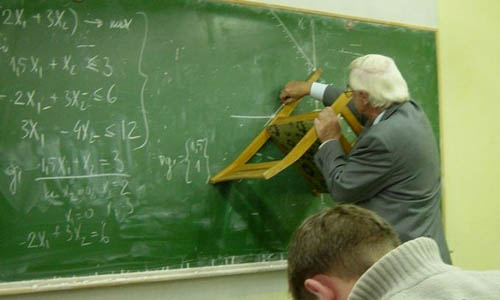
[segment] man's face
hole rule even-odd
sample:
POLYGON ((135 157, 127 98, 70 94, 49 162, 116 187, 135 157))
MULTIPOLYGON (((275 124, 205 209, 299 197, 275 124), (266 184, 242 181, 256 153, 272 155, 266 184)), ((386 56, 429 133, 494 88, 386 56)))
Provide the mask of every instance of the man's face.
POLYGON ((368 99, 369 99, 369 95, 366 91, 353 89, 349 83, 347 86, 347 90, 351 92, 352 96, 351 102, 352 101, 356 110, 361 114, 366 116, 368 112, 369 107, 370 103, 368 99))
POLYGON ((366 110, 366 105, 363 98, 366 94, 365 92, 359 91, 354 91, 353 89, 352 94, 352 100, 354 105, 356 109, 359 113, 364 114, 366 110))

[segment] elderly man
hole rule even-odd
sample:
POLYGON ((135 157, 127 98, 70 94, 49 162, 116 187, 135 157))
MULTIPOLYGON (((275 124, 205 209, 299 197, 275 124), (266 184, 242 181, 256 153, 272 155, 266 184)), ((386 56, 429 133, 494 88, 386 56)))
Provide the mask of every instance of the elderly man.
MULTIPOLYGON (((444 262, 451 263, 450 257, 443 230, 441 212, 441 180, 438 148, 428 119, 420 106, 410 99, 407 84, 393 60, 385 56, 372 54, 357 58, 349 65, 349 89, 345 92, 352 93, 351 107, 360 118, 365 127, 349 155, 344 153, 339 141, 340 129, 337 117, 330 108, 323 109, 314 123, 318 137, 322 143, 315 157, 315 162, 322 172, 333 199, 342 203, 355 203, 377 213, 389 221, 396 229, 402 242, 423 236, 431 237, 438 243, 444 262)), ((285 86, 280 96, 282 102, 287 103, 308 95, 323 100, 324 105, 330 105, 337 97, 341 91, 331 86, 315 83, 292 81, 285 86)))
POLYGON ((476 299, 487 300, 500 299, 500 271, 475 272, 465 271, 442 262, 437 245, 434 240, 423 237, 412 240, 401 245, 394 229, 381 217, 370 211, 354 205, 338 205, 316 214, 305 220, 295 233, 290 244, 288 258, 288 279, 290 292, 295 300, 314 300, 318 299, 329 300, 375 300, 379 299, 392 300, 407 300, 476 299))

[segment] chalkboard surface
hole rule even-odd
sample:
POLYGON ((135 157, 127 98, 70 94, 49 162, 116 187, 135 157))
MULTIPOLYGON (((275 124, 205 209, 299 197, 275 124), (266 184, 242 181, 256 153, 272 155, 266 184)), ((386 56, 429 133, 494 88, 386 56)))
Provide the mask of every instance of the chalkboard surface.
MULTIPOLYGON (((393 57, 408 81, 413 98, 425 107, 438 137, 438 113, 435 32, 272 8, 213 1, 168 0, 158 1, 104 1, 2 0, 0 8, 0 281, 192 267, 266 261, 286 258, 286 249, 291 233, 306 216, 333 203, 329 196, 313 197, 309 187, 293 167, 269 180, 247 180, 211 185, 207 180, 231 162, 259 132, 279 106, 278 95, 282 86, 291 79, 304 79, 316 67, 323 69, 323 82, 345 85, 347 66, 352 59, 368 53, 380 53, 393 57)), ((277 148, 266 147, 253 159, 259 162, 283 156, 277 148)), ((302 101, 297 112, 311 111, 322 107, 321 103, 309 98, 302 101)))

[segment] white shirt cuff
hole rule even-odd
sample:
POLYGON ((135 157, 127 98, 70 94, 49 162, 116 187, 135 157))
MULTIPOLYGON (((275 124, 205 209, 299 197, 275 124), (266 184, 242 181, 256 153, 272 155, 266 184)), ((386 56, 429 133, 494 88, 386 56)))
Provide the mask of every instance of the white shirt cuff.
POLYGON ((312 97, 316 99, 321 100, 323 99, 324 92, 328 85, 326 84, 319 83, 315 82, 313 82, 311 86, 310 95, 312 97))
POLYGON ((337 140, 335 139, 330 139, 328 140, 327 140, 321 143, 319 147, 318 146, 318 150, 322 148, 325 144, 331 141, 337 140))

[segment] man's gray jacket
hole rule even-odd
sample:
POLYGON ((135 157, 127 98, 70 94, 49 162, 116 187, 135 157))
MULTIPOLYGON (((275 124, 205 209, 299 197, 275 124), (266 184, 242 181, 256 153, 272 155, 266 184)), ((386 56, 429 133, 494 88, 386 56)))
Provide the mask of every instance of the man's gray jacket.
MULTIPOLYGON (((386 109, 381 119, 376 125, 366 124, 350 154, 346 155, 338 141, 333 140, 324 144, 315 155, 315 162, 322 172, 330 192, 334 200, 343 203, 355 203, 377 213, 394 226, 402 242, 423 236, 432 238, 438 243, 443 260, 449 264, 451 261, 443 230, 441 210, 441 183, 439 153, 432 129, 428 119, 420 106, 413 101, 394 104, 386 109)), ((323 100, 326 106, 331 104, 333 95, 337 94, 328 87, 323 100)))

